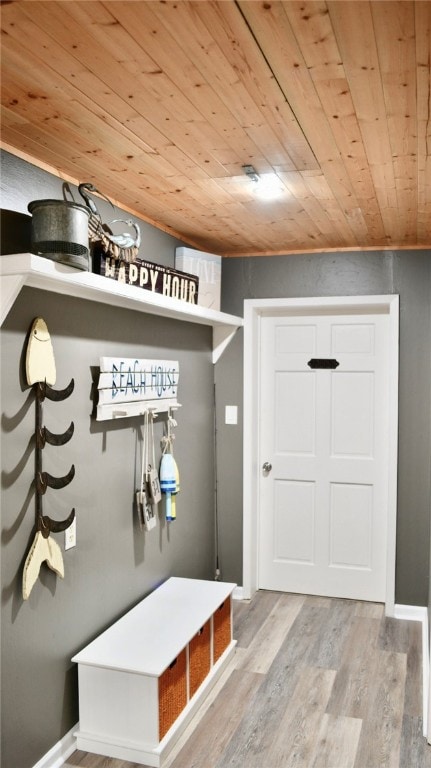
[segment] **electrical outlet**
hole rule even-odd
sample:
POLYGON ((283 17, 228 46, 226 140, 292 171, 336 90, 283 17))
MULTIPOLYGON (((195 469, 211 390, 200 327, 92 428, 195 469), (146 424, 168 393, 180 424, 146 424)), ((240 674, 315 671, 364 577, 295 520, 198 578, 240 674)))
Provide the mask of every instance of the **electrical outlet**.
POLYGON ((76 546, 76 515, 72 523, 65 531, 65 551, 76 546))

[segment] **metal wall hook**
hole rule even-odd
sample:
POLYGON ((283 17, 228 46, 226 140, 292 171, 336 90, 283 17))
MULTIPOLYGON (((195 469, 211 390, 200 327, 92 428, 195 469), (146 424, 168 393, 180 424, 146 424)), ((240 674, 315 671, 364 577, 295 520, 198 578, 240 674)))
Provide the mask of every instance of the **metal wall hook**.
POLYGON ((168 435, 170 435, 170 428, 173 427, 177 427, 178 423, 174 417, 173 414, 177 409, 181 407, 180 403, 175 404, 177 405, 170 405, 168 409, 168 435))
POLYGON ((68 398, 72 393, 74 389, 74 379, 72 378, 68 386, 62 390, 57 390, 55 389, 45 382, 39 382, 37 392, 41 394, 41 399, 42 401, 45 397, 52 401, 62 401, 68 398))
POLYGON ((57 490, 66 487, 72 480, 75 474, 75 468, 73 464, 68 473, 62 477, 55 477, 47 472, 38 472, 36 482, 39 491, 43 496, 46 492, 48 486, 57 490))
POLYGON ((68 429, 63 434, 55 434, 51 432, 45 426, 36 431, 36 440, 39 448, 43 449, 46 443, 56 446, 64 445, 72 438, 74 431, 74 423, 72 421, 68 429))
POLYGON ((41 519, 43 528, 42 529, 42 534, 45 535, 43 530, 48 530, 48 533, 45 537, 51 532, 61 532, 67 529, 73 522, 75 518, 75 509, 73 508, 70 514, 65 520, 61 521, 54 520, 45 514, 41 519))

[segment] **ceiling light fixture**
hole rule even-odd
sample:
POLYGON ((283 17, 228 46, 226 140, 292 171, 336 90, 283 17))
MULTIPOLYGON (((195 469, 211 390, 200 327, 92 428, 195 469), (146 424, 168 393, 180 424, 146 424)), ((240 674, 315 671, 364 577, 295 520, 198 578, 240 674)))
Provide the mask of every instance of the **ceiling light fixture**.
POLYGON ((258 183, 260 178, 254 167, 251 165, 243 165, 242 168, 247 177, 252 181, 258 183))
POLYGON ((274 200, 282 196, 285 191, 283 184, 275 173, 269 173, 261 175, 258 174, 252 165, 244 165, 242 168, 247 177, 252 181, 255 186, 253 190, 253 193, 259 200, 266 201, 274 200))

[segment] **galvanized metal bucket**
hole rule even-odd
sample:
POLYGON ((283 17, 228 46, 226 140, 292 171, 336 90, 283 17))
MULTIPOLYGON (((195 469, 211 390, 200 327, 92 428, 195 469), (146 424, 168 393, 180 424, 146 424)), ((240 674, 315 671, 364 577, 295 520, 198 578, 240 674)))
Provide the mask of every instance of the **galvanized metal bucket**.
POLYGON ((32 216, 32 251, 36 254, 82 270, 89 270, 89 239, 88 224, 90 212, 88 208, 82 205, 66 201, 45 199, 32 201, 28 205, 28 209, 32 216))

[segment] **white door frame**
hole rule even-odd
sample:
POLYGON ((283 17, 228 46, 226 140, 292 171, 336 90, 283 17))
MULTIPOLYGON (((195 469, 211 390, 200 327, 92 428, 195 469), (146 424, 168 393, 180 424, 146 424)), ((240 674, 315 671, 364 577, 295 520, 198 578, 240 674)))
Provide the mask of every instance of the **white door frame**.
POLYGON ((259 424, 256 416, 259 412, 259 373, 260 321, 262 316, 280 315, 315 314, 322 312, 326 314, 385 314, 389 316, 389 364, 390 370, 389 413, 388 498, 387 563, 386 594, 385 604, 387 616, 393 616, 395 601, 396 510, 397 504, 398 415, 399 295, 380 295, 374 296, 335 297, 286 299, 256 299, 244 301, 244 370, 243 489, 243 582, 242 597, 249 600, 257 589, 258 565, 258 508, 260 467, 258 454, 259 442, 259 424))

